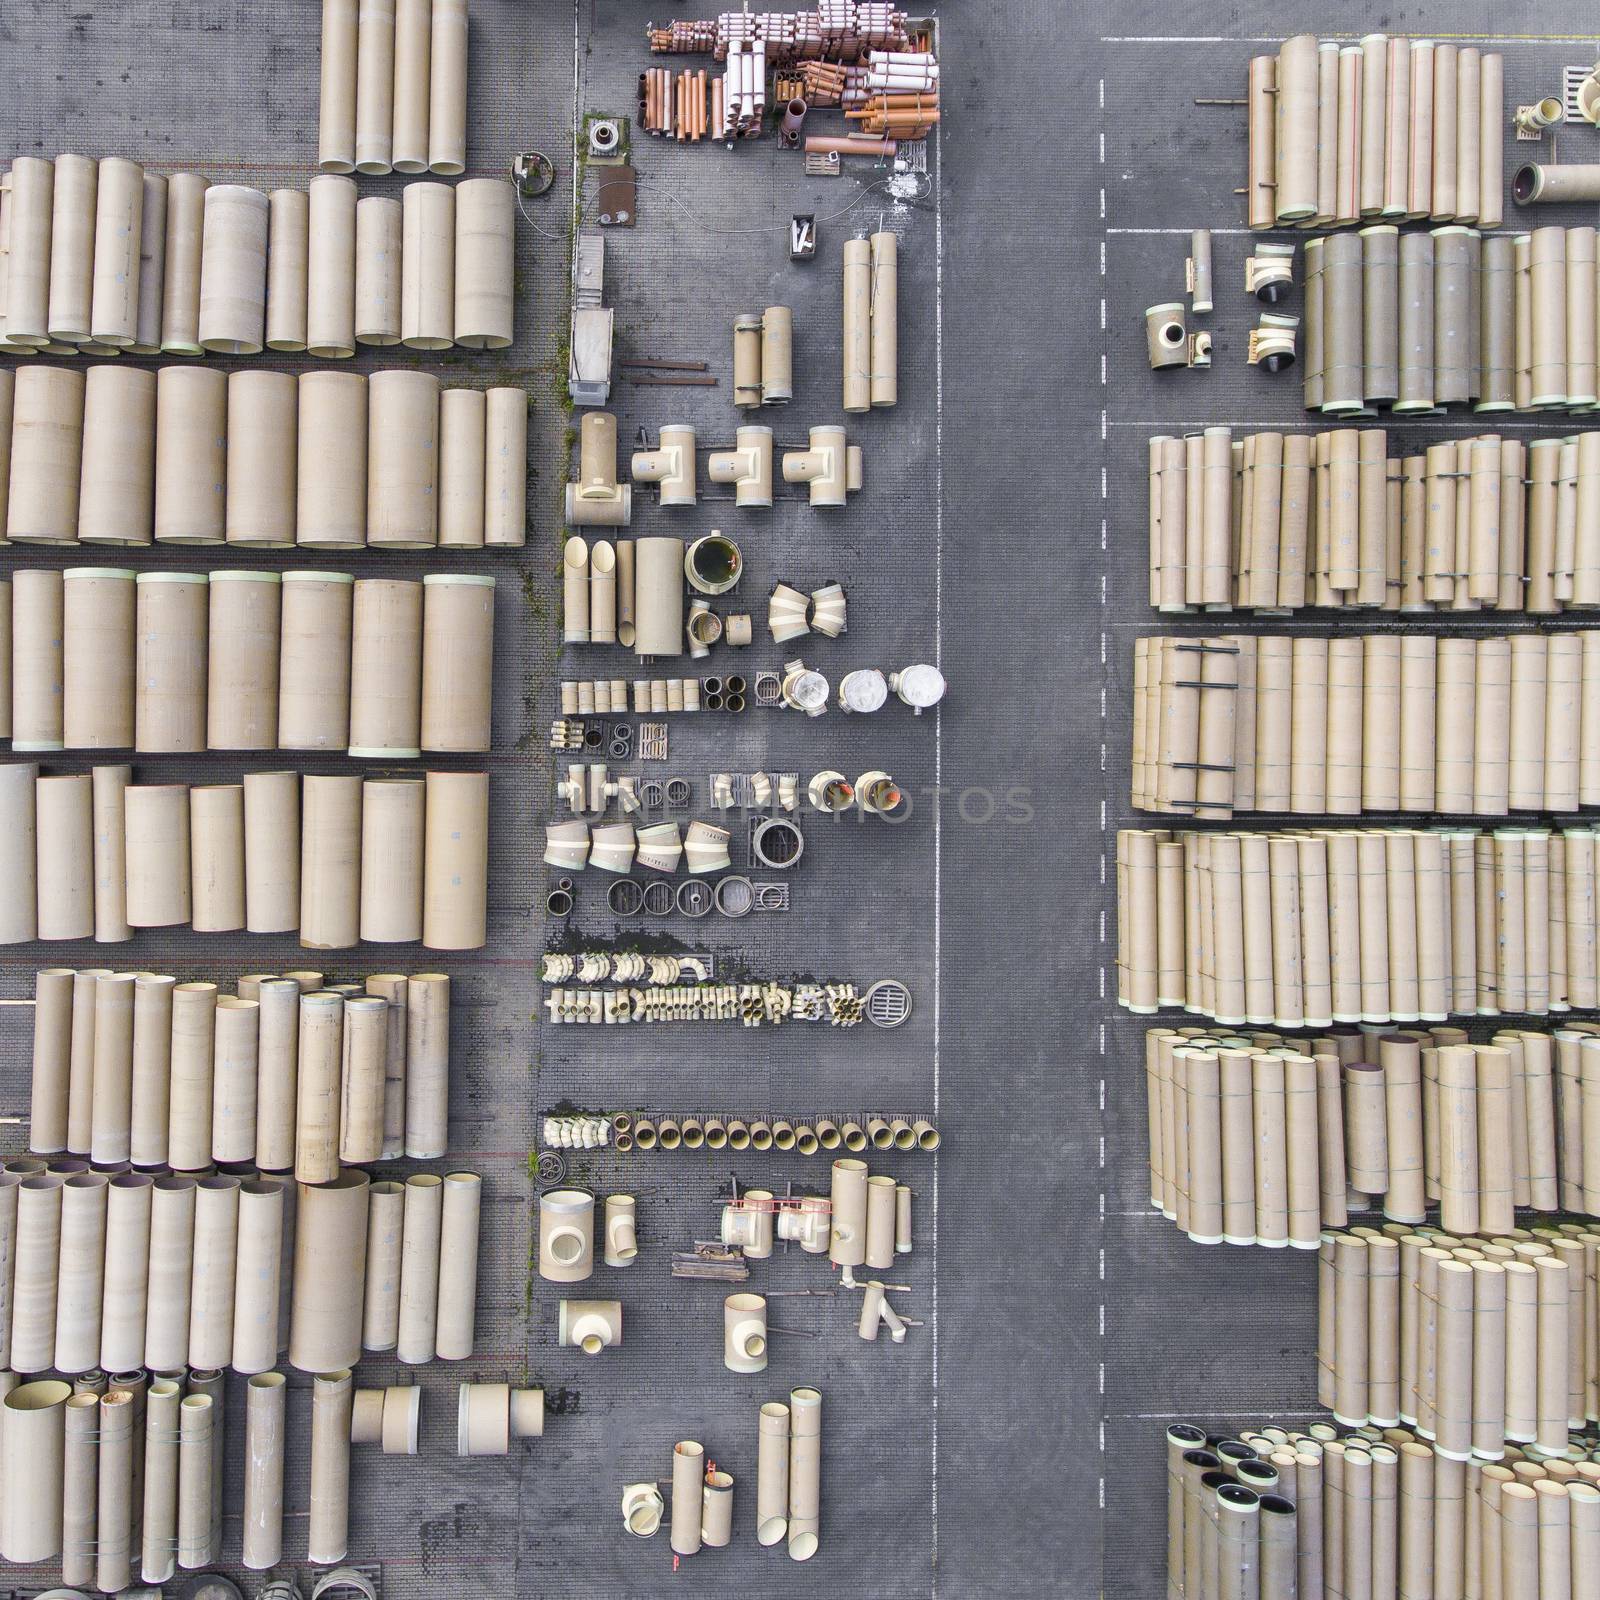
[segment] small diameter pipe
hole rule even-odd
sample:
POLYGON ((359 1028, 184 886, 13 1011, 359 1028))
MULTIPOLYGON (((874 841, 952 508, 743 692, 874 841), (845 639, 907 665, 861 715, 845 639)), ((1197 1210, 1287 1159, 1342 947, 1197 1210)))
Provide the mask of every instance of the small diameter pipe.
POLYGON ((788 1530, 789 1490, 790 1410, 783 1402, 767 1402, 760 1407, 758 1422, 757 1535, 760 1545, 771 1547, 784 1541, 788 1530))
POLYGON ((789 1407, 791 1422, 789 1477, 789 1512, 787 1546, 790 1559, 798 1561, 808 1560, 816 1553, 819 1543, 822 1396, 819 1390, 808 1386, 791 1391, 789 1407))
POLYGON ((678 1441, 674 1448, 672 1482, 670 1534, 671 1548, 676 1555, 685 1556, 697 1554, 702 1544, 702 1532, 704 1449, 698 1442, 678 1441))
POLYGON ((313 1380, 310 1479, 310 1508, 307 1557, 313 1563, 328 1564, 343 1560, 348 1551, 350 1431, 354 1379, 349 1369, 315 1375, 313 1380))

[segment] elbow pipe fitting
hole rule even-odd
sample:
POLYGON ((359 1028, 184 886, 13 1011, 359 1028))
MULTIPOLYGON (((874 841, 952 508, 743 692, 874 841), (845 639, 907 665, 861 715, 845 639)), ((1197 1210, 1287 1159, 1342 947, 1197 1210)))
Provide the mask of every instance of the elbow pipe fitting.
POLYGON ((623 1486, 621 1509, 627 1531, 637 1537, 651 1537, 658 1531, 664 1515, 664 1499, 654 1483, 644 1482, 623 1486))
POLYGON ((567 820, 546 824, 546 843, 543 859, 546 864, 560 869, 581 870, 589 859, 591 844, 589 825, 581 820, 567 820))
POLYGON ((763 425, 747 425, 737 428, 735 448, 730 451, 712 452, 708 457, 708 476, 711 482, 735 485, 735 505, 742 508, 770 508, 773 504, 773 429, 763 425))
POLYGON ((810 602, 808 596, 780 582, 775 588, 769 602, 768 625, 774 642, 783 643, 809 632, 808 615, 810 602))
POLYGON ((563 576, 563 640, 567 643, 587 643, 590 638, 590 561, 588 544, 582 537, 574 535, 565 541, 562 560, 563 576))
POLYGON ((1247 361, 1272 373, 1286 370, 1295 363, 1299 320, 1298 316, 1263 313, 1257 328, 1250 331, 1247 352, 1247 361))
POLYGON ((837 637, 846 630, 846 596, 841 584, 832 583, 813 592, 811 596, 811 630, 828 637, 837 637))
POLYGON ((631 487, 617 482, 617 436, 615 415, 603 412, 587 412, 580 423, 580 463, 578 480, 566 485, 565 521, 574 526, 623 526, 631 522, 631 487))
POLYGON ((675 872, 684 848, 678 824, 674 821, 663 821, 637 830, 636 865, 666 874, 675 872))
POLYGON ((1292 290, 1294 246, 1263 243, 1257 245, 1245 264, 1246 291, 1259 301, 1273 305, 1285 298, 1292 290))
POLYGON ((594 1261, 594 1219, 595 1197, 587 1191, 571 1189, 545 1191, 539 1198, 538 1266, 540 1277, 549 1282, 568 1283, 584 1281, 592 1274, 594 1261))
POLYGON ((631 458, 631 476, 634 482, 656 483, 659 490, 659 504, 663 507, 693 506, 696 502, 696 435, 693 427, 686 425, 665 425, 660 431, 660 444, 655 450, 634 452, 631 458))
POLYGON ((626 873, 633 863, 636 845, 635 824, 625 821, 596 825, 592 831, 589 864, 600 870, 619 874, 626 873))
POLYGON ((688 871, 697 875, 725 871, 732 865, 728 847, 731 837, 730 831, 696 819, 690 824, 683 847, 685 863, 688 871))
POLYGON ((784 482, 809 485, 809 502, 813 508, 842 508, 846 503, 847 493, 860 487, 860 455, 858 447, 848 446, 844 427, 837 425, 822 425, 809 429, 810 448, 805 451, 791 451, 784 454, 782 468, 784 482), (854 465, 849 457, 852 451, 855 457, 854 465))
POLYGON ((768 1364, 767 1301, 763 1295, 740 1292, 726 1297, 724 1304, 724 1365, 727 1370, 738 1373, 755 1373, 765 1370, 768 1364))
POLYGON ((861 810, 867 814, 891 817, 900 814, 904 806, 904 795, 887 772, 875 770, 860 775, 854 784, 857 802, 861 810))
POLYGON ((558 1344, 562 1347, 575 1347, 592 1356, 607 1348, 620 1344, 622 1337, 622 1303, 617 1300, 561 1300, 558 1309, 558 1344))
POLYGON ((606 1197, 604 1207, 604 1264, 610 1267, 624 1267, 633 1264, 638 1255, 636 1228, 636 1198, 631 1195, 620 1194, 606 1197))

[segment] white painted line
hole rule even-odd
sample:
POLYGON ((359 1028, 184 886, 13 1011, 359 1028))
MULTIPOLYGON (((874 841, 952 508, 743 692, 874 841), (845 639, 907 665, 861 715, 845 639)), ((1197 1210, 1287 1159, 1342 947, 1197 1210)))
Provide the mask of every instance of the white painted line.
MULTIPOLYGON (((943 439, 943 329, 942 128, 934 125, 935 310, 935 666, 942 666, 943 439)), ((940 1344, 938 1220, 939 1192, 939 1150, 933 1152, 932 1196, 934 1260, 932 1289, 930 1563, 932 1596, 937 1600, 939 1576, 938 1553, 939 1423, 939 1358, 940 1344)), ((939 1118, 941 1078, 942 970, 942 704, 935 706, 934 889, 933 1113, 936 1125, 939 1118)))

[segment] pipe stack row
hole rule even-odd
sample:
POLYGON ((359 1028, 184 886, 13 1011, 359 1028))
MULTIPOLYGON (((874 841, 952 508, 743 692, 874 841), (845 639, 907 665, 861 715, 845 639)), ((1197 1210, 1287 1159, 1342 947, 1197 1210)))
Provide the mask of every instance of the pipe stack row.
POLYGON ((428 752, 484 752, 490 748, 494 578, 474 575, 431 575, 415 580, 356 579, 344 572, 229 569, 190 573, 70 568, 17 570, 0 583, 0 639, 9 623, 10 659, 0 660, 0 733, 20 752, 128 749, 144 752, 287 749, 346 752, 355 757, 406 759, 428 752))
POLYGON ((733 1150, 790 1151, 809 1156, 842 1148, 856 1154, 868 1148, 933 1151, 942 1140, 936 1125, 923 1118, 887 1114, 840 1118, 817 1117, 807 1121, 715 1115, 641 1115, 617 1112, 609 1120, 609 1135, 602 1119, 594 1139, 550 1137, 566 1119, 546 1118, 546 1142, 552 1145, 578 1143, 585 1147, 612 1142, 619 1151, 733 1150))
POLYGON ((1225 427, 1185 436, 1150 439, 1150 604, 1161 611, 1250 609, 1282 613, 1308 607, 1359 607, 1409 613, 1500 611, 1548 615, 1600 606, 1600 432, 1522 441, 1493 436, 1444 441, 1401 459, 1386 458, 1384 431, 1344 429, 1310 435, 1261 433, 1236 441, 1225 427))
POLYGON ((1394 225, 1378 224, 1355 233, 1308 240, 1305 249, 1305 408, 1335 414, 1386 406, 1401 414, 1469 403, 1475 412, 1596 409, 1596 229, 1545 227, 1517 236, 1456 225, 1402 234, 1394 225))
POLYGON ((1568 1428, 1581 1429, 1600 1417, 1600 1362, 1595 1355, 1595 1274, 1600 1256, 1600 1234, 1541 1229, 1466 1241, 1430 1228, 1390 1224, 1382 1231, 1368 1229, 1327 1235, 1318 1254, 1318 1400, 1346 1425, 1413 1426, 1451 1460, 1500 1460, 1508 1441, 1532 1447, 1540 1455, 1560 1456, 1569 1448, 1568 1428))
POLYGON ((373 174, 430 172, 453 176, 465 171, 467 158, 468 3, 462 0, 322 0, 318 165, 320 172, 373 174))
POLYGON ((1491 1464, 1454 1459, 1412 1427, 1366 1427, 1346 1432, 1324 1422, 1293 1432, 1272 1425, 1223 1438, 1180 1422, 1167 1428, 1167 1600, 1228 1600, 1246 1594, 1265 1600, 1371 1600, 1380 1595, 1451 1600, 1537 1595, 1546 1600, 1579 1600, 1600 1584, 1600 1467, 1592 1434, 1571 1441, 1563 1458, 1536 1459, 1510 1444, 1503 1461, 1491 1464))
MULTIPOLYGON (((843 374, 843 410, 849 414, 897 404, 898 390, 897 294, 899 236, 889 231, 846 240, 843 249, 842 354, 843 374)), ((788 477, 788 457, 784 476, 788 477)))
POLYGON ((312 179, 308 189, 260 190, 183 173, 161 178, 131 160, 64 155, 53 160, 16 156, 5 190, 7 235, 4 340, 9 351, 94 354, 255 355, 268 348, 332 359, 350 358, 359 344, 424 350, 508 348, 514 335, 515 188, 500 178, 406 184, 401 197, 358 197, 354 179, 325 175, 312 179))
POLYGON ((706 69, 688 70, 675 74, 668 68, 649 68, 639 76, 639 102, 640 124, 645 132, 683 142, 698 142, 707 137, 725 137, 724 97, 727 85, 726 79, 708 76, 706 69))
POLYGON ((1373 34, 1345 45, 1303 33, 1286 40, 1275 54, 1252 57, 1248 71, 1248 220, 1250 228, 1346 226, 1370 218, 1473 222, 1490 229, 1501 223, 1503 172, 1503 57, 1474 47, 1373 34))
POLYGON ((372 1184, 364 1172, 349 1168, 328 1185, 295 1184, 286 1173, 261 1175, 18 1171, 14 1162, 0 1178, 0 1222, 10 1245, 0 1283, 9 1312, 1 1329, 11 1369, 25 1373, 231 1368, 244 1373, 265 1372, 286 1348, 292 1365, 308 1371, 333 1370, 320 1356, 331 1349, 382 1352, 414 1365, 472 1354, 481 1179, 468 1172, 372 1184), (353 1197, 370 1191, 372 1208, 356 1241, 339 1237, 353 1197), (349 1334, 329 1335, 329 1317, 353 1317, 349 1334))
POLYGON ((488 779, 485 773, 436 772, 385 779, 278 772, 249 774, 240 784, 133 784, 131 767, 98 767, 91 773, 43 775, 32 762, 0 764, 0 944, 63 939, 128 940, 138 928, 188 926, 201 933, 297 932, 306 949, 340 949, 362 942, 421 942, 430 949, 478 949, 486 943, 488 779))
POLYGON ((1369 811, 1434 812, 1502 816, 1511 811, 1567 811, 1600 803, 1600 634, 1592 631, 1447 638, 1416 634, 1165 636, 1134 641, 1132 803, 1138 809, 1225 820, 1238 811, 1347 815, 1369 811))
POLYGON ((734 45, 763 41, 776 63, 815 59, 854 62, 874 50, 899 51, 909 47, 908 13, 888 0, 819 0, 811 9, 796 11, 724 11, 711 20, 674 20, 664 25, 649 24, 647 31, 648 46, 653 53, 711 53, 720 61, 734 45))
POLYGON ((1598 1004, 1594 831, 1390 829, 1273 833, 1121 831, 1118 836, 1118 1001, 1136 1013, 1179 1006, 1228 1025, 1326 1026, 1333 1022, 1443 1021, 1451 1014, 1545 1013, 1598 1004))
POLYGON ((14 544, 147 546, 156 544, 414 550, 522 546, 526 538, 527 396, 518 388, 444 388, 433 373, 395 370, 376 373, 223 372, 214 368, 71 368, 43 365, 0 372, 0 539, 14 544))
POLYGON ((1436 1203, 1445 1228, 1467 1234, 1511 1228, 1516 1207, 1600 1216, 1600 1037, 1564 1030, 1556 1035, 1510 1029, 1474 1046, 1459 1029, 1439 1028, 1366 1038, 1354 1033, 1269 1046, 1192 1031, 1153 1030, 1145 1039, 1152 1203, 1195 1242, 1317 1248, 1320 1228, 1346 1227, 1352 1212, 1376 1206, 1390 1220, 1416 1225, 1436 1203))
POLYGON ((445 974, 377 974, 361 982, 324 988, 318 972, 240 979, 237 994, 220 994, 217 983, 152 974, 46 968, 35 979, 29 1148, 41 1153, 71 1152, 105 1168, 123 1164, 197 1174, 213 1163, 254 1166, 310 1183, 331 1181, 343 1165, 392 1158, 434 1159, 444 1154, 448 1134, 450 981, 445 974))

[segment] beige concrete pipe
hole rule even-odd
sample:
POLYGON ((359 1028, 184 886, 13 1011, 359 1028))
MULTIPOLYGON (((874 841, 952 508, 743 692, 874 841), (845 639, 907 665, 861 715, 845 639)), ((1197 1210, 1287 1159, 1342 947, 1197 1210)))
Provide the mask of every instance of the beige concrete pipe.
POLYGON ((335 949, 353 946, 359 939, 361 806, 362 782, 360 776, 305 775, 301 790, 300 942, 308 949, 335 949))
POLYGON ((487 546, 522 547, 526 541, 526 510, 528 397, 522 388, 499 386, 487 390, 485 465, 485 510, 484 541, 487 546))
POLYGON ((302 994, 299 1004, 299 1032, 297 1048, 297 1083, 294 1158, 296 1178, 303 1183, 326 1184, 338 1177, 339 1108, 343 1050, 344 997, 329 990, 302 994))
MULTIPOLYGON (((64 577, 59 571, 19 570, 12 575, 12 748, 15 753, 59 751, 64 748, 63 703, 64 677, 64 577)), ((22 767, 7 769, 15 775, 22 767)), ((34 783, 26 785, 31 797, 34 783)))
POLYGON ((72 1029, 72 1009, 75 974, 72 968, 41 969, 35 977, 34 1026, 30 1102, 30 1146, 39 1153, 56 1153, 66 1149, 72 1029))
POLYGON ((84 374, 63 367, 24 367, 16 373, 13 388, 9 486, 5 534, 9 542, 66 545, 76 544, 86 380, 84 374))
POLYGON ((269 204, 266 194, 241 185, 211 185, 204 195, 204 227, 200 270, 198 340, 206 352, 224 355, 258 354, 264 345, 269 204))
POLYGON ((428 169, 438 175, 456 176, 465 171, 467 161, 467 105, 469 28, 467 0, 432 0, 428 130, 428 169))
POLYGON ((348 1551, 350 1440, 354 1379, 349 1369, 319 1372, 312 1380, 310 1499, 307 1556, 313 1563, 328 1564, 343 1560, 348 1551))
POLYGON ((147 371, 106 365, 89 368, 84 387, 83 441, 79 487, 77 531, 79 542, 146 547, 152 542, 157 374, 147 371))
POLYGON ((299 353, 307 349, 308 329, 307 316, 311 210, 309 193, 294 189, 275 189, 269 193, 267 292, 265 322, 265 345, 268 350, 299 353))
POLYGON ((398 1339, 403 1228, 406 1185, 391 1181, 374 1182, 370 1189, 362 1342, 364 1350, 380 1352, 394 1350, 398 1339))
POLYGON ((437 544, 439 379, 429 373, 393 370, 374 374, 368 381, 367 542, 370 546, 403 549, 426 549, 437 544))
POLYGON ((769 1547, 784 1541, 787 1536, 789 1508, 789 1407, 781 1402, 766 1402, 759 1408, 758 1421, 757 1535, 759 1544, 769 1547))
POLYGON ((286 1180, 251 1180, 241 1183, 236 1195, 238 1231, 233 1292, 231 1366, 237 1372, 255 1375, 269 1372, 277 1361, 282 1277, 286 1180))
POLYGON ((441 393, 440 422, 440 470, 439 547, 481 548, 484 541, 484 518, 487 400, 484 391, 449 387, 441 393))
POLYGON ((450 185, 430 182, 409 183, 402 192, 402 252, 401 341, 408 349, 435 350, 447 349, 455 342, 456 192, 450 185))
POLYGON ((245 921, 244 829, 243 790, 241 785, 195 785, 190 791, 191 893, 191 926, 198 932, 228 932, 243 929, 245 921))
POLYGON ((462 181, 455 189, 454 294, 453 332, 456 345, 478 349, 506 349, 514 338, 514 263, 516 194, 512 183, 499 179, 473 178, 462 181))
POLYGON ((208 669, 208 641, 209 587, 206 573, 140 573, 135 582, 135 750, 156 753, 194 753, 207 748, 206 684, 208 669))
POLYGON ((88 774, 39 777, 35 786, 38 903, 37 926, 39 939, 90 938, 94 931, 93 890, 93 825, 92 780, 88 774))
POLYGON ((429 949, 464 950, 481 948, 487 942, 487 845, 489 784, 487 774, 430 772, 426 776, 426 832, 424 858, 423 944, 429 949))
POLYGON ((684 1440, 674 1444, 670 1517, 670 1546, 676 1556, 689 1556, 698 1553, 702 1542, 701 1528, 703 1503, 704 1449, 698 1442, 684 1440))
MULTIPOLYGON (((422 779, 367 779, 363 784, 361 819, 361 875, 360 930, 362 939, 373 942, 409 942, 420 938, 422 930, 424 807, 425 788, 422 779)), ((371 1156, 344 1159, 376 1160, 376 1150, 371 1156)))
POLYGON ((155 1379, 145 1395, 143 1454, 141 1465, 142 1492, 141 1519, 141 1576, 146 1583, 164 1583, 174 1575, 176 1564, 181 1384, 170 1379, 155 1379))
POLYGON ((822 1394, 817 1388, 803 1387, 791 1391, 789 1402, 790 1421, 789 1498, 787 1549, 791 1560, 809 1560, 817 1551, 819 1540, 822 1414, 822 1394))
POLYGON ((319 171, 345 173, 354 170, 358 43, 358 19, 361 0, 323 0, 321 34, 318 159, 319 171))
POLYGON ((65 1382, 46 1380, 18 1385, 0 1400, 0 1540, 0 1555, 13 1564, 52 1560, 62 1552, 62 1516, 65 1463, 65 1408, 72 1391, 65 1382))
POLYGON ((225 540, 226 514, 228 375, 213 368, 168 368, 157 374, 154 534, 157 543, 220 544, 225 540))
POLYGON ((187 1359, 192 1366, 208 1369, 223 1368, 231 1361, 233 1342, 234 1286, 238 1239, 239 1179, 223 1175, 201 1177, 195 1189, 193 1248, 189 1304, 190 1318, 187 1359))
POLYGON ((306 348, 312 356, 335 359, 352 357, 356 346, 355 317, 357 257, 357 191, 354 179, 325 173, 309 181, 308 262, 306 280, 306 348))
POLYGON ((59 1253, 53 1366, 65 1373, 82 1373, 97 1368, 99 1356, 99 1330, 103 1307, 107 1180, 105 1174, 80 1172, 67 1178, 60 1191, 59 1253))
POLYGON ((91 1393, 74 1393, 65 1403, 64 1430, 61 1564, 63 1583, 94 1585, 96 1572, 99 1453, 99 1397, 91 1393))
POLYGON ((866 1163, 852 1158, 840 1158, 833 1163, 829 1255, 834 1264, 848 1268, 864 1264, 866 1257, 866 1227, 868 1196, 868 1176, 866 1163))
POLYGON ((368 382, 362 374, 341 372, 301 373, 298 381, 295 531, 298 545, 342 549, 364 547, 367 536, 368 430, 368 382))
POLYGON ((392 170, 396 0, 361 0, 356 62, 353 147, 355 170, 364 174, 384 174, 392 170))
POLYGON ((641 657, 681 655, 684 651, 684 605, 683 582, 684 541, 672 538, 644 537, 633 541, 635 564, 635 653, 641 657))
POLYGON ((401 335, 402 253, 402 202, 389 197, 369 196, 357 200, 355 220, 353 333, 356 344, 387 347, 399 344, 401 335))
POLYGON ((187 1365, 193 1238, 197 1186, 193 1177, 169 1175, 155 1179, 152 1189, 148 1280, 144 1337, 144 1360, 154 1370, 176 1370, 187 1365))
POLYGON ((898 390, 897 296, 898 274, 898 236, 884 230, 870 235, 870 402, 873 409, 897 404, 898 390))
POLYGON ((364 1171, 346 1170, 327 1185, 300 1184, 296 1214, 294 1275, 289 1360, 299 1371, 330 1372, 343 1363, 326 1358, 345 1355, 352 1364, 360 1355, 363 1296, 354 1290, 364 1279, 368 1185, 370 1181, 364 1171))
POLYGON ((724 1548, 731 1542, 734 1506, 734 1480, 732 1474, 713 1468, 705 1474, 703 1493, 702 1522, 702 1544, 714 1548, 724 1548))
POLYGON ((511 1439, 542 1436, 544 1421, 544 1392, 540 1389, 513 1389, 503 1384, 463 1383, 458 1386, 457 1451, 459 1457, 504 1456, 509 1452, 511 1439))
POLYGON ((417 1159, 432 1159, 444 1154, 448 1141, 450 979, 447 974, 414 974, 407 981, 406 1012, 407 1039, 406 1048, 407 1065, 405 1121, 405 1155, 417 1159))
POLYGON ((52 342, 81 346, 89 341, 93 280, 94 233, 99 164, 92 158, 65 153, 56 159, 49 243, 49 301, 48 332, 52 342))
MULTIPOLYGON (((90 1153, 96 1164, 111 1167, 130 1160, 133 1071, 135 973, 120 973, 97 978, 94 987, 94 1037, 92 1059, 92 1091, 90 1153)), ((110 1370, 120 1370, 138 1362, 122 1362, 110 1370)))
POLYGON ((162 287, 161 344, 162 353, 196 355, 203 353, 199 332, 205 196, 210 181, 193 173, 177 173, 168 178, 165 253, 162 287))
POLYGON ((1512 197, 1518 205, 1546 203, 1557 204, 1592 202, 1600 198, 1600 164, 1577 163, 1558 165, 1530 163, 1519 166, 1512 179, 1512 197))
POLYGON ((412 1365, 426 1364, 435 1357, 439 1298, 440 1242, 443 1198, 441 1178, 432 1174, 418 1174, 406 1180, 403 1230, 397 1353, 399 1360, 412 1365))
POLYGON ((472 1357, 475 1337, 482 1179, 475 1173, 458 1171, 444 1175, 438 1280, 438 1304, 435 1353, 438 1359, 457 1361, 472 1357))
POLYGON ((135 1421, 139 1410, 133 1393, 124 1388, 112 1387, 97 1401, 99 1432, 98 1486, 96 1520, 96 1584, 102 1593, 118 1593, 127 1587, 133 1574, 133 1552, 135 1461, 135 1421))
POLYGON ((391 159, 394 171, 413 173, 427 170, 431 28, 431 0, 396 0, 394 23, 394 73, 391 159))
POLYGON ((347 750, 349 737, 354 580, 348 573, 295 571, 282 573, 279 631, 279 668, 276 743, 282 749, 329 751, 347 750))
MULTIPOLYGON (((298 926, 300 905, 300 852, 299 775, 293 772, 246 773, 243 782, 245 926, 250 932, 289 932, 298 926)), ((273 1080, 274 1091, 283 1088, 282 1080, 273 1080)), ((292 1099, 292 1073, 288 1081, 292 1099)))
POLYGON ((871 338, 872 246, 867 238, 846 239, 843 249, 843 297, 842 330, 843 410, 847 413, 865 412, 871 408, 872 363, 871 338))
POLYGON ((10 227, 5 328, 8 341, 14 345, 37 346, 48 344, 50 254, 55 168, 51 160, 21 155, 12 159, 9 216, 10 227))
POLYGON ((429 574, 423 578, 422 603, 420 745, 429 751, 484 752, 490 747, 495 579, 486 575, 429 574))
POLYGON ((297 395, 295 375, 283 372, 234 372, 228 378, 227 494, 225 516, 226 543, 276 549, 291 548, 296 541, 297 395))
POLYGON ((244 1464, 241 1561, 250 1570, 262 1570, 276 1566, 282 1557, 284 1456, 285 1450, 287 1385, 283 1373, 268 1371, 254 1375, 248 1380, 244 1464))

